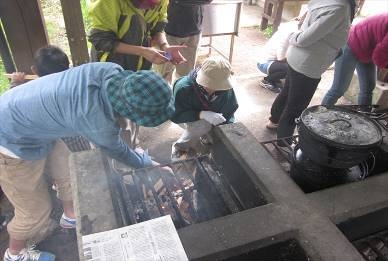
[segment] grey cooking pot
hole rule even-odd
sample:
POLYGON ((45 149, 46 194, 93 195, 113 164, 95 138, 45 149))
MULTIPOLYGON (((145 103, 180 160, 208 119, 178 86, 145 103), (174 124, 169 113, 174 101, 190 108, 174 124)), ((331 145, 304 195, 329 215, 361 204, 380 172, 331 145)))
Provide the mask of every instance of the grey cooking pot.
POLYGON ((304 154, 317 164, 333 168, 349 168, 358 164, 367 159, 370 153, 375 151, 382 142, 382 132, 376 122, 362 114, 342 107, 335 106, 327 107, 326 106, 312 106, 304 110, 297 122, 297 127, 299 135, 299 145, 304 154))

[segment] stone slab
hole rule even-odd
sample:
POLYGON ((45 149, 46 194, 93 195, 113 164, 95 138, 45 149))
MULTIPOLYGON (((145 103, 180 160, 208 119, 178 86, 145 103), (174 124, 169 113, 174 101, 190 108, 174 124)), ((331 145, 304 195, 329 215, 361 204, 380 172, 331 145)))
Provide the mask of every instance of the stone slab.
MULTIPOLYGON (((383 109, 388 108, 388 83, 377 81, 376 86, 373 92, 372 103, 380 105, 382 110, 383 109)), ((344 97, 348 99, 352 104, 358 104, 359 84, 358 77, 356 73, 354 73, 354 75, 347 91, 345 92, 344 97)))
MULTIPOLYGON (((242 167, 241 174, 249 176, 255 187, 264 196, 266 204, 240 212, 183 228, 177 231, 190 260, 221 260, 291 239, 296 239, 312 260, 329 261, 363 261, 362 257, 337 226, 336 222, 345 221, 355 216, 365 213, 373 212, 373 208, 380 209, 388 209, 387 197, 384 192, 384 188, 388 181, 386 175, 370 178, 365 181, 307 194, 302 191, 264 148, 242 124, 238 123, 215 127, 213 134, 214 142, 212 151, 215 159, 229 153, 227 160, 242 167), (359 204, 353 202, 356 194, 360 200, 359 204)), ((76 185, 76 206, 77 220, 81 220, 80 227, 76 229, 79 235, 116 228, 118 224, 110 196, 107 175, 102 172, 110 173, 107 163, 100 151, 93 151, 71 156, 72 176, 76 185), (86 217, 89 222, 81 222, 86 217)))
POLYGON ((90 234, 118 228, 118 224, 112 201, 107 174, 110 173, 107 159, 100 150, 91 150, 74 153, 70 156, 70 171, 73 187, 74 203, 77 222, 77 237, 80 260, 83 261, 82 236, 90 234))
POLYGON ((356 182, 334 187, 308 194, 307 197, 312 201, 314 206, 323 210, 331 219, 334 223, 338 224, 347 220, 374 212, 388 207, 388 195, 387 191, 388 185, 388 173, 386 173, 371 177, 361 182, 356 182))
POLYGON ((318 208, 314 208, 310 201, 299 188, 265 149, 241 123, 220 126, 215 129, 215 136, 220 139, 225 146, 234 153, 236 159, 244 166, 248 173, 253 172, 259 179, 264 187, 259 189, 268 191, 272 196, 273 200, 272 203, 276 205, 282 217, 282 224, 286 223, 302 234, 299 238, 299 242, 309 243, 309 247, 304 249, 308 252, 316 252, 315 259, 313 255, 312 260, 364 260, 358 252, 338 229, 330 220, 328 216, 318 208))

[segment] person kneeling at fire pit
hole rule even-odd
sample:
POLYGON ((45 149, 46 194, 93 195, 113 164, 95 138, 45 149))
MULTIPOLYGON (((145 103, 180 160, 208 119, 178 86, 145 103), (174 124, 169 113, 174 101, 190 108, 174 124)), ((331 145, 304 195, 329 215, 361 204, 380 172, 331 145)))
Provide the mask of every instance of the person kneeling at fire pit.
POLYGON ((175 123, 179 124, 184 130, 183 134, 180 137, 172 146, 171 161, 177 161, 189 157, 201 138, 211 130, 212 126, 216 126, 222 124, 234 122, 234 114, 238 107, 238 105, 233 88, 233 83, 231 67, 230 63, 222 57, 214 56, 206 59, 199 68, 193 70, 189 75, 179 78, 175 83, 173 87, 173 92, 175 99, 175 113, 171 120, 175 123))
POLYGON ((140 168, 158 164, 151 160, 147 153, 139 149, 133 150, 126 145, 120 137, 120 129, 118 121, 121 117, 127 118, 142 126, 150 127, 157 126, 172 117, 174 110, 174 101, 170 87, 160 76, 150 71, 124 71, 120 65, 105 62, 85 64, 62 72, 42 77, 6 91, 0 98, 0 185, 15 209, 15 215, 7 227, 10 237, 9 246, 4 255, 4 261, 20 260, 25 261, 48 261, 55 260, 55 256, 51 253, 33 250, 30 246, 44 239, 56 225, 50 218, 52 207, 47 185, 43 173, 46 166, 56 183, 58 195, 63 204, 64 213, 59 224, 66 228, 75 227, 75 222, 68 163, 69 151, 60 138, 82 135, 91 141, 109 156, 135 168, 140 168))

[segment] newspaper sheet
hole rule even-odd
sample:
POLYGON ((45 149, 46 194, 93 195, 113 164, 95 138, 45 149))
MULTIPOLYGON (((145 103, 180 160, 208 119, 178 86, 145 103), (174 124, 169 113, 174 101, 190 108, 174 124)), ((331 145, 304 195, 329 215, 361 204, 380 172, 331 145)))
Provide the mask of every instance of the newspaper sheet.
POLYGON ((170 216, 163 216, 151 220, 121 228, 84 236, 82 238, 85 261, 188 261, 187 257, 170 216))

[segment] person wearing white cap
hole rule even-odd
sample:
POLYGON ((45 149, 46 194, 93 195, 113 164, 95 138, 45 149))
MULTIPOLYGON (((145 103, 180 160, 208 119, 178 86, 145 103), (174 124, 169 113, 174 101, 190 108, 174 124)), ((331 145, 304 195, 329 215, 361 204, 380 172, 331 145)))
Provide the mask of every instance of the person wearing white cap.
POLYGON ((214 56, 206 59, 199 68, 193 70, 189 75, 182 77, 176 81, 173 87, 173 94, 175 98, 175 112, 171 120, 179 125, 185 130, 177 141, 173 144, 171 157, 172 161, 176 161, 187 155, 194 148, 200 137, 205 135, 211 130, 212 126, 234 122, 234 114, 238 107, 237 99, 233 90, 233 81, 231 67, 230 63, 225 59, 218 56, 214 56))

